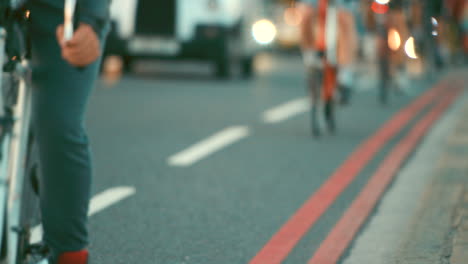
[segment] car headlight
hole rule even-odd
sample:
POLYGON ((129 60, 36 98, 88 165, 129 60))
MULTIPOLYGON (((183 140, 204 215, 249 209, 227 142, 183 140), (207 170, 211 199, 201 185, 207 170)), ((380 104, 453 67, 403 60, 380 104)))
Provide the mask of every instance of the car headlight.
POLYGON ((435 17, 431 17, 431 21, 433 26, 432 35, 434 36, 438 36, 438 28, 437 30, 439 23, 435 17))
POLYGON ((266 45, 272 43, 276 36, 277 32, 276 26, 269 20, 265 19, 263 19, 254 23, 252 27, 252 34, 256 42, 260 44, 266 45))
POLYGON ((408 57, 412 59, 417 59, 418 57, 417 53, 416 52, 415 46, 415 42, 413 37, 411 37, 406 41, 405 46, 405 51, 408 57))
POLYGON ((401 47, 401 38, 399 32, 394 28, 390 28, 389 32, 388 33, 388 45, 391 50, 396 51, 401 47))

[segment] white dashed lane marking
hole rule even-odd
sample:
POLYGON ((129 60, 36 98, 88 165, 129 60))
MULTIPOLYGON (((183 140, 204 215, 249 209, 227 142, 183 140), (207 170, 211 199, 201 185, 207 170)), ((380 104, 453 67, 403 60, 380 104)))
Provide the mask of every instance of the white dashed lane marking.
POLYGON ((185 167, 191 166, 195 163, 228 146, 233 144, 238 141, 249 136, 250 132, 249 128, 245 126, 233 126, 225 129, 211 136, 172 156, 168 158, 168 162, 170 166, 185 167))
POLYGON ((310 110, 310 105, 309 98, 305 97, 304 98, 300 98, 290 101, 278 106, 264 112, 262 116, 262 121, 269 124, 274 124, 279 123, 295 116, 306 112, 310 110))
MULTIPOLYGON (((122 186, 124 187, 117 187, 109 189, 95 196, 91 200, 88 215, 92 216, 119 202, 137 193, 134 187, 122 186)), ((31 234, 30 243, 38 243, 42 241, 43 230, 41 225, 32 228, 31 234)))

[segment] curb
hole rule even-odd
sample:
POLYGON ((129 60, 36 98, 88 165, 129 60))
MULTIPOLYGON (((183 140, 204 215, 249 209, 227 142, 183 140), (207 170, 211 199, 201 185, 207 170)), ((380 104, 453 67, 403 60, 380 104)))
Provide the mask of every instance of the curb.
POLYGON ((460 177, 457 177, 457 181, 462 189, 459 201, 454 211, 453 221, 452 225, 454 234, 451 243, 452 253, 451 251, 450 262, 452 264, 466 264, 468 259, 468 117, 468 104, 464 108, 462 116, 466 118, 460 119, 454 134, 449 138, 448 147, 444 164, 454 170, 458 171, 460 177))

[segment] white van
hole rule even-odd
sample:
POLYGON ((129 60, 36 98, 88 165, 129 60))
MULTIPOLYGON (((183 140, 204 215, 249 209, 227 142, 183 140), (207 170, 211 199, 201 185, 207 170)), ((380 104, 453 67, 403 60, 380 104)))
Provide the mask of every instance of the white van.
POLYGON ((239 66, 244 76, 250 76, 252 72, 252 62, 255 55, 262 47, 273 42, 276 32, 275 26, 263 17, 264 9, 262 4, 264 0, 112 0, 111 15, 113 23, 113 29, 109 37, 105 54, 113 54, 122 56, 125 66, 129 66, 133 60, 140 58, 183 59, 209 61, 213 63, 216 75, 220 77, 229 77, 233 65, 239 66))

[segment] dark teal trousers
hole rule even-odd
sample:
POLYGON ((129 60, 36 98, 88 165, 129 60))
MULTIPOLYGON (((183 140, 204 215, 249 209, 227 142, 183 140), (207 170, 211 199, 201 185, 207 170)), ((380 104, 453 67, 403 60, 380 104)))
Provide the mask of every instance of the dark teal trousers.
POLYGON ((54 256, 66 251, 75 251, 88 247, 87 215, 91 190, 92 173, 91 158, 89 144, 84 125, 84 121, 88 100, 98 77, 99 61, 83 69, 78 69, 69 65, 61 56, 61 51, 56 38, 55 31, 58 25, 63 23, 63 10, 58 9, 44 4, 34 2, 29 4, 31 11, 31 33, 33 77, 33 129, 38 145, 40 157, 40 197, 42 218, 44 230, 44 242, 51 248, 54 256))

